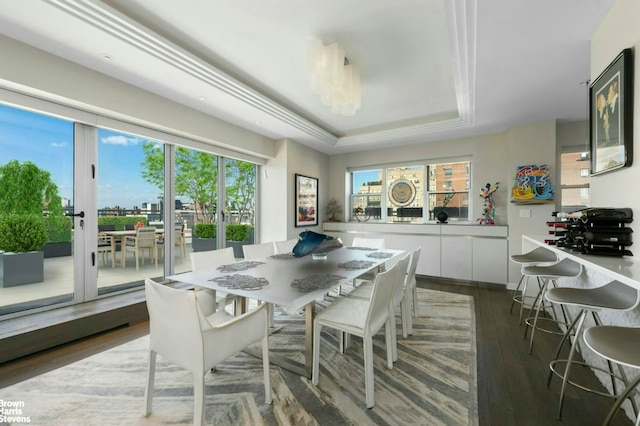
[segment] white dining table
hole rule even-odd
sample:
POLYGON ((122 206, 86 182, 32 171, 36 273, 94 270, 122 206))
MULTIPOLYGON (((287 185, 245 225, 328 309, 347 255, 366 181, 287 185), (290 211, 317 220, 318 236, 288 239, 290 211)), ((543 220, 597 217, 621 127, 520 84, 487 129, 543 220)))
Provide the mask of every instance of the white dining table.
POLYGON ((407 251, 388 249, 373 249, 362 247, 342 247, 327 252, 326 259, 315 260, 311 254, 297 259, 290 254, 280 254, 201 270, 168 276, 167 279, 219 291, 295 309, 305 308, 305 364, 274 354, 269 356, 271 362, 300 375, 310 378, 313 346, 313 321, 315 316, 316 300, 322 299, 329 291, 340 287, 365 273, 375 270, 381 265, 388 262, 395 263, 407 251))

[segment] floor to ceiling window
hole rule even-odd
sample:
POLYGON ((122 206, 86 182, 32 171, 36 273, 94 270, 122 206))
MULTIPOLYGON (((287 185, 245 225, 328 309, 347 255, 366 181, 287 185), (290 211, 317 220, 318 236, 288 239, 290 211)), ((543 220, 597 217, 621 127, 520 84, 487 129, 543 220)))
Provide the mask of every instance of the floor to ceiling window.
POLYGON ((0 229, 0 316, 31 309, 36 309, 71 301, 74 296, 74 266, 72 252, 72 220, 64 215, 72 210, 74 203, 74 135, 72 122, 0 104, 0 229), (19 251, 38 251, 42 255, 34 255, 33 263, 23 263, 22 258, 33 253, 18 253, 19 251))
MULTIPOLYGON (((242 257, 241 244, 252 243, 256 218, 256 164, 205 152, 208 147, 164 133, 111 120, 107 129, 0 104, 0 232, 0 243, 4 249, 0 254, 0 317, 16 316, 65 304, 79 303, 143 287, 145 277, 163 280, 164 275, 190 270, 189 254, 194 251, 233 246, 237 257, 242 257), (13 282, 9 277, 13 266, 7 266, 18 250, 15 244, 31 240, 39 233, 41 237, 40 246, 25 250, 41 253, 42 277, 26 282, 13 282), (189 144, 200 145, 203 149, 191 149, 189 144), (164 199, 171 199, 172 205, 166 207, 164 199)), ((63 116, 76 112, 38 101, 38 107, 63 116)), ((38 268, 24 269, 20 281, 38 268)))
POLYGON ((97 198, 99 267, 98 272, 98 294, 142 285, 144 278, 157 278, 163 276, 163 266, 162 247, 164 243, 165 223, 163 216, 164 172, 164 146, 161 142, 152 141, 133 135, 106 129, 98 129, 97 136, 98 147, 97 152, 97 198))

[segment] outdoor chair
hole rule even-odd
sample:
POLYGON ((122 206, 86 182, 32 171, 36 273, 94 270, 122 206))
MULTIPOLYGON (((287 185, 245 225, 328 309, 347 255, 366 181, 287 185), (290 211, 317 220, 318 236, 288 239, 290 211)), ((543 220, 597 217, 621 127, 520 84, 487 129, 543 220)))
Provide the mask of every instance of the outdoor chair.
POLYGON ((126 265, 126 255, 128 251, 134 252, 136 263, 136 270, 139 270, 139 259, 142 254, 142 264, 144 264, 144 250, 148 251, 150 259, 154 259, 156 268, 158 263, 157 260, 156 229, 153 227, 141 227, 137 229, 135 236, 126 236, 123 238, 121 258, 121 262, 123 269, 126 265))

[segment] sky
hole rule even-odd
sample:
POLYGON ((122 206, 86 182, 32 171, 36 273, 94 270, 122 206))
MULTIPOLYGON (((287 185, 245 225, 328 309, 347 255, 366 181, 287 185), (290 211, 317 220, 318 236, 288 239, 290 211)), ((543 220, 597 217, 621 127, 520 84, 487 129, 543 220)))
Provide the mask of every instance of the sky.
POLYGON ((374 171, 362 171, 353 173, 354 190, 357 192, 360 185, 366 182, 371 182, 379 180, 379 170, 374 171))
MULTIPOLYGON (((73 200, 73 122, 63 120, 14 108, 0 104, 0 166, 14 159, 21 162, 30 161, 51 174, 52 180, 58 185, 60 197, 73 200)), ((107 130, 99 128, 98 135, 98 208, 111 207, 117 205, 124 208, 141 207, 143 203, 156 203, 161 191, 144 180, 141 175, 141 164, 144 160, 142 146, 146 139, 107 130)))

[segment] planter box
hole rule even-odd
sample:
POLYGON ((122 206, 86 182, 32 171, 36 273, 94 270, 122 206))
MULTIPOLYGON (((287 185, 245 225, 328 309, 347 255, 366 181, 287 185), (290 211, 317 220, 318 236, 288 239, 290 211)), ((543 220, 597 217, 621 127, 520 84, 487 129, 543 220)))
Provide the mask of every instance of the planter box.
POLYGON ((226 243, 226 247, 232 247, 234 252, 234 257, 237 258, 244 258, 244 255, 242 247, 244 245, 248 243, 246 241, 242 242, 236 241, 227 241, 226 243))
POLYGON ((193 235, 192 240, 192 248, 194 252, 207 251, 213 250, 217 249, 217 238, 207 239, 199 238, 193 235))
POLYGON ((21 253, 0 253, 0 287, 10 287, 25 284, 44 282, 44 270, 43 272, 44 254, 41 250, 37 252, 21 253))
POLYGON ((46 243, 42 250, 44 254, 44 258, 51 258, 56 257, 71 256, 72 252, 72 246, 71 242, 58 242, 54 243, 48 242, 50 243, 46 243))

